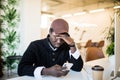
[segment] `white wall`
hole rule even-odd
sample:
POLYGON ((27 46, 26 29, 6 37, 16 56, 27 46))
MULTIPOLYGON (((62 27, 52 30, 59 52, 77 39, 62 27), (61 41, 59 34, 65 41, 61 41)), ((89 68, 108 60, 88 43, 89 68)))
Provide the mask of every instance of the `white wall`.
POLYGON ((40 39, 40 24, 41 12, 40 14, 41 10, 41 6, 40 8, 41 4, 41 0, 21 0, 20 6, 21 8, 20 7, 21 11, 20 16, 21 16, 20 29, 20 40, 21 38, 20 42, 21 41, 20 45, 19 54, 23 54, 23 53, 26 49, 30 43, 30 42, 35 40, 40 39))
POLYGON ((108 30, 111 24, 111 19, 113 16, 113 12, 115 12, 111 9, 112 10, 106 10, 102 12, 90 13, 89 13, 82 15, 70 17, 68 18, 64 18, 69 22, 70 26, 70 33, 73 38, 74 38, 75 42, 80 43, 85 43, 89 40, 92 40, 94 42, 98 42, 102 40, 106 41, 105 42, 105 44, 103 48, 104 53, 106 56, 106 48, 108 44, 108 42, 105 37, 106 37, 106 34, 108 34, 108 30), (86 30, 84 31, 86 31, 82 37, 81 41, 80 39, 81 35, 82 35, 82 31, 86 30), (76 26, 78 30, 75 30, 75 28, 76 26), (77 25, 75 24, 76 22, 77 24, 77 25))
POLYGON ((64 18, 69 22, 70 26, 70 34, 72 35, 76 42, 85 42, 89 40, 90 39, 94 40, 92 41, 97 41, 104 40, 105 38, 105 33, 102 32, 105 30, 105 29, 110 27, 111 20, 111 16, 114 16, 112 15, 113 11, 109 10, 111 11, 107 11, 107 10, 102 12, 92 13, 90 15, 90 13, 78 16, 68 17, 70 18, 64 18), (81 40, 80 41, 81 34, 82 36, 82 31, 86 30, 84 31, 86 31, 83 36, 81 40), (77 28, 80 30, 75 30, 75 28, 77 28))
POLYGON ((120 30, 120 19, 118 15, 116 13, 115 15, 115 49, 114 47, 115 55, 115 66, 116 64, 115 69, 115 73, 114 74, 116 75, 118 70, 120 69, 120 34, 119 36, 120 30))

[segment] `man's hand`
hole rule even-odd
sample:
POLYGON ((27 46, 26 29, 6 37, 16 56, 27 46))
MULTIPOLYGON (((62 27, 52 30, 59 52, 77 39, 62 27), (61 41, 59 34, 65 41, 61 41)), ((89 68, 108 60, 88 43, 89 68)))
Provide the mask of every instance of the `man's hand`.
POLYGON ((67 75, 67 74, 69 71, 70 70, 62 71, 63 68, 62 67, 58 65, 55 65, 49 68, 44 68, 42 71, 42 75, 49 75, 57 77, 63 76, 67 75))
POLYGON ((60 38, 64 40, 67 44, 73 46, 71 45, 75 45, 74 41, 70 36, 64 35, 60 35, 60 38))
POLYGON ((76 50, 75 43, 73 39, 69 36, 65 35, 60 35, 61 39, 63 39, 70 47, 71 53, 74 53, 76 50))

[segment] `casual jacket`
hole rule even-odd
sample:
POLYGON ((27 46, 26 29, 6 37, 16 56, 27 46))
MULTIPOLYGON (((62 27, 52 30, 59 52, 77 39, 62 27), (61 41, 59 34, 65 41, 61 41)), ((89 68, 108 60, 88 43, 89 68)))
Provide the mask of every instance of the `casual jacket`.
POLYGON ((47 68, 52 66, 56 64, 61 65, 61 66, 67 61, 73 63, 73 65, 71 69, 75 71, 81 71, 81 70, 83 66, 83 62, 81 56, 78 56, 80 57, 76 60, 72 55, 70 57, 69 55, 69 51, 70 47, 65 43, 59 47, 56 51, 53 51, 51 47, 50 47, 48 43, 49 43, 49 39, 48 38, 44 38, 46 39, 37 40, 33 42, 31 42, 24 54, 18 66, 18 75, 22 76, 25 75, 34 76, 34 72, 35 68, 42 66, 46 67, 47 68))

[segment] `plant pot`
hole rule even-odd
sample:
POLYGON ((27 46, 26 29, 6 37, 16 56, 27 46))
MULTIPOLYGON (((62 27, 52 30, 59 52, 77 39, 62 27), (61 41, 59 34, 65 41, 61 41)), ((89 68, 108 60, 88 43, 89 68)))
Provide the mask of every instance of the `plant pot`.
POLYGON ((3 61, 0 57, 0 77, 4 76, 3 75, 3 61))
POLYGON ((0 77, 4 76, 3 75, 3 73, 1 69, 0 71, 0 77))
POLYGON ((109 61, 111 64, 111 65, 115 65, 115 55, 112 55, 108 57, 109 61))

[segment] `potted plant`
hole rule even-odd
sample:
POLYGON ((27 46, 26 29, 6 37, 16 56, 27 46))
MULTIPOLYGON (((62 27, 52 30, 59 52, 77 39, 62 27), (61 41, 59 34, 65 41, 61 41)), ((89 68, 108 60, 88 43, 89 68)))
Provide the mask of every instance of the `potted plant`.
POLYGON ((111 22, 111 27, 109 29, 107 39, 110 43, 107 48, 106 51, 106 53, 109 57, 110 56, 114 55, 114 33, 113 20, 111 22))
POLYGON ((112 43, 107 47, 106 54, 109 56, 114 55, 114 42, 110 42, 112 43))
MULTIPOLYGON (((3 75, 3 66, 2 53, 2 49, 1 51, 2 47, 2 43, 0 41, 0 77, 4 76, 3 75)), ((1 20, 0 18, 0 31, 1 33, 2 29, 1 27, 3 26, 1 26, 3 22, 2 18, 1 20)), ((2 6, 1 1, 3 0, 0 0, 0 10, 1 8, 1 4, 2 6)), ((0 14, 1 16, 1 12, 0 14)), ((0 36, 1 38, 1 34, 0 36)))
MULTIPOLYGON (((107 40, 111 41, 110 42, 110 43, 107 48, 106 50, 106 54, 109 56, 115 55, 114 54, 114 26, 113 28, 114 24, 114 19, 111 19, 111 25, 108 32, 107 40)), ((113 0, 115 4, 115 6, 116 6, 120 5, 120 0, 113 0)), ((120 18, 120 8, 116 9, 115 11, 119 18, 120 18)))
POLYGON ((19 20, 19 14, 17 9, 17 5, 19 0, 1 0, 0 5, 1 5, 0 10, 2 13, 0 15, 0 22, 1 20, 0 29, 1 34, 0 38, 1 36, 0 42, 2 45, 2 55, 7 67, 9 67, 11 69, 15 68, 15 65, 13 65, 15 61, 16 60, 9 61, 7 57, 10 56, 15 56, 16 54, 16 49, 19 43, 20 43, 19 38, 19 33, 17 32, 19 20))
POLYGON ((2 44, 0 42, 0 77, 4 76, 3 75, 3 60, 1 56, 2 56, 2 51, 1 50, 2 44))

